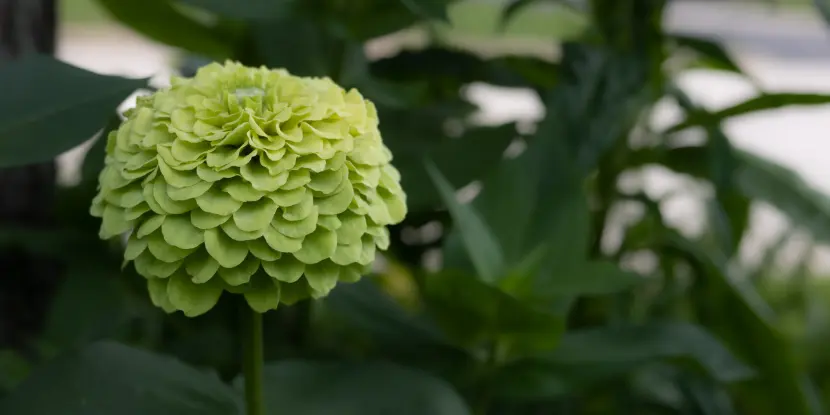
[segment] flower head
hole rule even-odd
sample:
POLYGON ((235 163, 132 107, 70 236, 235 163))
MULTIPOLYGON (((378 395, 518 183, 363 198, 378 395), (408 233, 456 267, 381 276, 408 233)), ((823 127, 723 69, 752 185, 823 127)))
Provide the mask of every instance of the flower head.
POLYGON ((101 219, 100 237, 111 238, 129 232, 124 261, 132 261, 138 273, 146 278, 153 303, 169 312, 180 310, 190 317, 204 313, 215 305, 223 291, 244 295, 251 308, 261 312, 303 299, 323 297, 340 281, 355 282, 374 259, 376 250, 389 247, 388 225, 401 222, 407 211, 398 171, 390 164, 392 154, 382 143, 375 106, 354 90, 346 91, 327 78, 295 77, 286 71, 246 67, 234 62, 204 66, 193 78, 173 78, 171 87, 140 98, 118 130, 108 133, 105 166, 99 177, 99 190, 90 212, 101 219))

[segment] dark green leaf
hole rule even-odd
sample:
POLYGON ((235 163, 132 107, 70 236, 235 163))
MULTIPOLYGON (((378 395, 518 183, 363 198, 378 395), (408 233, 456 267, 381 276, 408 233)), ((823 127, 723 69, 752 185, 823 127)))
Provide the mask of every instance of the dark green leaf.
POLYGON ((112 114, 108 122, 103 127, 99 134, 96 138, 94 143, 84 155, 81 171, 81 177, 84 182, 97 181, 99 174, 104 167, 106 143, 108 133, 117 129, 121 122, 121 117, 117 114, 112 114))
POLYGON ((399 0, 403 5, 415 15, 427 20, 437 20, 449 23, 447 12, 447 0, 399 0))
POLYGON ((676 35, 669 38, 675 42, 678 47, 690 49, 695 52, 703 61, 708 67, 742 74, 743 71, 734 59, 733 59, 725 48, 717 42, 697 37, 676 35))
POLYGON ((431 159, 452 186, 459 188, 481 178, 497 166, 506 149, 516 136, 515 125, 509 124, 492 127, 478 127, 467 130, 460 137, 452 138, 446 137, 443 131, 443 122, 449 119, 423 119, 419 121, 417 117, 407 118, 413 125, 397 123, 395 118, 381 116, 382 121, 381 128, 385 141, 395 156, 395 164, 402 174, 402 184, 407 194, 407 203, 411 212, 432 208, 440 203, 441 199, 434 185, 429 181, 420 179, 427 175, 423 162, 424 157, 431 159))
POLYGON ((19 384, 22 380, 26 378, 31 369, 31 364, 21 355, 15 351, 11 350, 6 350, 0 349, 0 398, 8 391, 12 389, 19 384))
POLYGON ((346 321, 350 326, 370 334, 374 338, 382 343, 408 347, 422 347, 430 345, 444 345, 448 344, 439 330, 428 321, 404 309, 391 298, 380 290, 371 281, 363 280, 357 283, 345 285, 332 292, 325 300, 325 304, 340 318, 346 321))
POLYGON ((546 361, 567 364, 625 363, 630 362, 644 363, 655 359, 672 358, 683 358, 692 359, 704 369, 706 373, 718 380, 726 382, 742 380, 752 375, 752 370, 734 357, 719 341, 706 331, 696 326, 684 323, 649 323, 644 325, 634 326, 614 326, 573 331, 563 336, 558 348, 546 357, 546 361))
POLYGON ((826 0, 814 0, 814 4, 817 9, 825 22, 825 23, 830 24, 830 1, 826 0))
POLYGON ((236 393, 214 376, 209 376, 170 358, 110 342, 101 342, 76 352, 67 353, 34 371, 0 406, 0 413, 12 415, 145 415, 149 414, 160 415, 239 415, 239 406, 236 393))
POLYGON ((266 20, 281 16, 287 12, 294 0, 237 0, 233 1, 221 0, 179 0, 180 2, 213 12, 219 15, 230 18, 246 20, 266 20))
POLYGON ((563 316, 555 315, 522 302, 495 287, 488 285, 472 275, 456 272, 442 272, 426 276, 424 281, 423 294, 431 312, 448 333, 464 346, 470 347, 486 341, 501 341, 508 347, 520 352, 547 349, 555 345, 564 328, 563 316))
POLYGON ((699 272, 699 278, 706 278, 701 283, 706 289, 706 304, 699 304, 699 312, 705 326, 720 337, 737 355, 755 368, 760 376, 753 384, 762 392, 756 395, 756 403, 763 402, 764 413, 787 413, 803 415, 815 415, 823 412, 815 407, 815 398, 805 374, 800 367, 791 344, 773 323, 774 313, 756 291, 744 281, 727 273, 729 269, 725 256, 704 251, 700 246, 674 233, 667 235, 666 247, 686 258, 699 272))
POLYGON ((464 402, 448 384, 423 372, 389 363, 375 362, 352 363, 318 362, 292 360, 266 365, 264 373, 264 384, 267 413, 275 415, 289 414, 306 415, 360 415, 379 414, 420 415, 464 415, 470 413, 464 402))
POLYGON ((119 277, 118 265, 99 258, 97 262, 73 262, 65 274, 61 285, 53 299, 40 342, 48 351, 60 351, 112 335, 129 317, 125 287, 119 277))
POLYGON ((499 393, 512 399, 550 399, 573 393, 583 388, 606 381, 662 361, 691 363, 716 380, 727 382, 743 380, 752 375, 752 370, 738 360, 715 338, 699 327, 684 323, 650 323, 643 325, 628 325, 587 329, 569 332, 562 336, 558 347, 553 351, 543 355, 516 360, 500 369, 496 377, 499 393))
POLYGON ((60 62, 46 56, 32 56, 3 65, 0 69, 0 77, 6 86, 0 97, 0 166, 15 166, 47 161, 93 137, 111 112, 131 93, 146 84, 146 80, 140 80, 98 75, 60 62))
POLYGON ((692 127, 702 125, 709 125, 719 123, 729 118, 772 109, 795 105, 813 106, 814 105, 822 105, 830 103, 830 95, 802 93, 765 93, 743 102, 713 113, 701 112, 690 113, 685 120, 667 129, 666 132, 671 133, 683 130, 692 127))
POLYGON ((231 44, 212 28, 192 19, 174 7, 170 1, 166 0, 97 0, 113 17, 122 23, 156 41, 214 59, 224 59, 230 57, 232 53, 231 44))
POLYGON ((426 169, 454 220, 469 255, 480 278, 489 282, 493 282, 502 275, 505 266, 503 251, 498 241, 480 215, 471 204, 462 204, 458 202, 455 191, 433 162, 428 160, 426 164, 426 169))
MULTIPOLYGON (((830 198, 806 182, 799 174, 788 168, 750 153, 736 149, 735 188, 745 197, 766 202, 776 207, 797 225, 810 231, 815 239, 826 242, 830 239, 830 198)), ((694 146, 672 148, 664 152, 644 151, 635 156, 638 160, 637 164, 662 164, 675 171, 697 177, 706 177, 706 169, 710 152, 704 147, 694 146)), ((738 209, 744 209, 739 205, 744 202, 737 200, 738 209)))

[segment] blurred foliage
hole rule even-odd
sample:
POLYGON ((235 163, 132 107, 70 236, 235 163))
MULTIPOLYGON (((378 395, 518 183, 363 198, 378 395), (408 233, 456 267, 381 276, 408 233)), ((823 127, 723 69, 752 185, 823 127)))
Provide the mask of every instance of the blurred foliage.
MULTIPOLYGON (((392 229, 392 246, 375 276, 336 289, 326 300, 300 303, 266 315, 266 394, 273 414, 776 414, 821 414, 830 403, 830 307, 830 286, 809 281, 803 266, 785 277, 768 275, 769 262, 751 270, 738 261, 753 204, 764 202, 786 215, 793 227, 816 242, 827 242, 830 201, 790 170, 733 147, 721 124, 733 117, 795 105, 820 105, 830 102, 828 95, 759 91, 757 96, 717 112, 701 107, 673 82, 678 74, 693 67, 728 72, 752 81, 723 47, 710 39, 668 34, 663 27, 664 0, 508 1, 498 14, 489 2, 438 0, 177 0, 98 0, 111 16, 147 37, 186 51, 185 75, 209 59, 236 59, 246 64, 284 67, 299 75, 328 76, 347 87, 357 87, 378 105, 383 136, 401 170, 411 212, 406 222, 392 229), (657 165, 705 187, 706 229, 699 237, 683 233, 667 221, 660 206, 669 199, 619 185, 622 180, 657 165), (479 123, 468 89, 481 84, 521 88, 544 103, 545 116, 533 122, 479 123), (652 121, 658 102, 676 106, 682 114, 676 125, 656 129, 652 121), (556 50, 500 52, 489 40, 517 44, 526 35, 556 50), (612 213, 623 205, 637 206, 640 213, 622 226, 612 213), (517 18, 566 29, 521 32, 517 18), (488 28, 461 40, 456 29, 472 21, 488 28), (622 233, 618 244, 607 242, 614 230, 622 233)), ((59 221, 50 229, 0 229, 0 246, 34 251, 63 261, 66 271, 44 330, 23 349, 0 348, 0 414, 240 414, 236 305, 224 298, 213 312, 193 320, 154 309, 132 269, 119 269, 122 247, 97 240, 97 223, 87 212, 103 157, 102 140, 97 140, 85 158, 80 184, 60 189, 54 209, 59 221)), ((0 68, 6 91, 0 98, 0 166, 48 160, 118 122, 114 106, 146 81, 95 75, 43 57, 30 57, 0 68)), ((774 259, 786 240, 763 255, 774 259)))

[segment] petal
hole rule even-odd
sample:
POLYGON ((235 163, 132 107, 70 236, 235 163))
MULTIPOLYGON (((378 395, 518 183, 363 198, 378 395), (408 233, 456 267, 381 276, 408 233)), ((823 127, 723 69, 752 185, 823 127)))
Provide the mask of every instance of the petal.
POLYGON ((107 204, 103 209, 102 223, 99 232, 99 236, 103 239, 108 239, 122 234, 130 230, 131 225, 125 218, 124 210, 115 206, 107 204))
POLYGON ((234 179, 224 183, 223 188, 222 189, 232 197, 237 200, 243 202, 252 202, 261 199, 266 193, 255 189, 254 189, 250 183, 240 179, 234 179))
POLYGON ((301 238, 313 232, 317 226, 318 219, 317 208, 316 206, 312 206, 312 210, 310 214, 304 218, 298 221, 290 221, 279 215, 273 216, 273 220, 271 224, 275 229, 284 235, 294 238, 301 238))
POLYGON ((263 231, 269 226, 277 211, 278 207, 275 202, 268 198, 264 198, 256 202, 249 202, 242 205, 233 215, 235 224, 242 230, 251 232, 256 231, 263 231))
POLYGON ((253 256, 247 256, 245 260, 240 265, 230 268, 219 268, 218 272, 221 278, 228 284, 232 286, 239 286, 248 283, 250 280, 252 275, 259 269, 260 261, 259 259, 253 256))
POLYGON ((233 220, 229 220, 222 224, 222 230, 232 239, 238 241, 247 241, 256 239, 262 237, 265 231, 264 229, 262 230, 250 232, 242 230, 237 226, 233 220))
POLYGON ((316 211, 314 204, 314 198, 308 193, 305 198, 298 203, 291 206, 282 208, 282 216, 286 219, 292 221, 298 221, 303 219, 312 214, 312 211, 316 211))
POLYGON ((170 198, 175 201, 182 201, 199 197, 211 188, 212 184, 211 182, 201 181, 194 185, 182 188, 175 187, 169 184, 167 186, 167 193, 170 198))
POLYGON ((231 268, 236 266, 243 262, 248 253, 247 245, 243 242, 236 241, 227 236, 223 231, 215 228, 205 231, 205 247, 210 255, 222 266, 226 268, 231 268))
POLYGON ((226 169, 218 171, 204 164, 200 164, 196 169, 196 173, 202 180, 210 182, 215 182, 220 180, 224 178, 228 178, 237 176, 237 172, 232 169, 226 169))
POLYGON ((240 169, 241 176, 252 185, 252 187, 258 190, 266 192, 271 192, 275 191, 285 184, 289 178, 289 174, 284 172, 276 176, 272 176, 269 171, 259 163, 252 162, 242 166, 240 169))
POLYGON ((307 264, 314 264, 330 257, 334 254, 337 246, 337 240, 336 233, 323 228, 317 228, 314 232, 304 238, 302 244, 302 248, 293 254, 299 260, 307 264))
POLYGON ((281 292, 281 284, 273 279, 267 278, 257 278, 255 277, 252 282, 252 289, 244 293, 246 301, 253 310, 260 313, 264 313, 270 310, 277 309, 280 302, 281 292))
POLYGON ((343 282, 352 283, 357 282, 361 279, 362 275, 362 267, 358 266, 348 266, 340 268, 339 281, 343 282))
POLYGON ((191 210, 195 207, 196 203, 192 200, 176 201, 170 198, 167 192, 167 185, 162 178, 157 178, 152 185, 152 189, 153 199, 164 212, 171 214, 179 214, 187 212, 191 210))
POLYGON ((309 192, 308 196, 306 187, 299 187, 292 190, 281 190, 268 194, 267 197, 274 201, 277 205, 285 207, 295 205, 301 202, 307 197, 311 196, 309 192))
POLYGON ((197 209, 190 212, 192 224, 196 227, 203 230, 215 228, 221 225, 230 219, 231 215, 218 215, 202 211, 202 210, 197 209))
POLYGON ((290 238, 280 233, 272 227, 268 227, 264 233, 264 237, 268 245, 275 250, 281 253, 290 253, 298 251, 302 246, 302 239, 290 238))
POLYGON ((298 156, 295 154, 287 154, 277 160, 273 160, 270 153, 265 152, 266 157, 261 157, 260 162, 269 172, 271 175, 275 176, 279 174, 290 170, 295 166, 298 156))
POLYGON ((316 264, 305 266, 305 273, 306 279, 311 289, 315 291, 320 295, 324 295, 331 291, 336 286, 341 267, 329 261, 323 261, 316 264))
POLYGON ((152 233, 159 228, 163 223, 167 215, 156 215, 150 217, 146 220, 138 227, 137 234, 137 238, 142 238, 152 233))
POLYGON ((346 211, 351 203, 355 196, 351 184, 347 179, 343 182, 344 184, 336 193, 330 196, 315 199, 315 203, 320 209, 319 213, 327 215, 336 215, 346 211))
POLYGON ((233 214, 235 211, 241 207, 242 203, 234 198, 229 194, 215 188, 213 188, 208 191, 196 199, 196 202, 200 208, 206 212, 224 216, 233 214))
POLYGON ((273 278, 286 283, 292 283, 298 281, 302 276, 306 266, 291 255, 286 255, 275 261, 263 261, 262 266, 266 273, 273 278))
POLYGON ((316 173, 311 176, 311 180, 308 184, 308 188, 316 191, 322 194, 327 195, 334 193, 340 186, 343 181, 348 179, 348 169, 345 167, 341 167, 341 169, 336 171, 324 171, 320 173, 316 173))
POLYGON ((162 308, 165 312, 170 313, 174 312, 176 309, 170 301, 167 294, 168 279, 148 279, 147 281, 149 294, 152 302, 156 307, 162 308))
MULTIPOLYGON (((172 245, 165 240, 161 232, 155 232, 145 237, 148 243, 149 252, 156 258, 164 262, 172 263, 180 261, 186 257, 194 249, 183 249, 172 245)), ((165 224, 170 221, 170 216, 165 220, 165 224)), ((164 223, 161 228, 164 229, 164 223)))
POLYGON ((128 239, 124 254, 124 258, 127 260, 133 260, 137 258, 147 247, 147 240, 138 238, 134 233, 128 239))
POLYGON ((219 299, 222 293, 222 286, 216 283, 210 282, 202 284, 197 284, 191 281, 186 274, 181 272, 172 276, 167 287, 167 295, 172 305, 183 312, 187 317, 194 317, 205 313, 215 306, 219 299))
POLYGON ((173 262, 167 262, 161 261, 156 258, 149 252, 146 250, 136 258, 133 263, 137 273, 147 278, 167 278, 180 267, 182 263, 181 261, 173 262))
MULTIPOLYGON (((339 220, 337 216, 333 215, 318 215, 317 221, 319 226, 323 227, 330 230, 338 230, 342 225, 341 221, 339 220)), ((339 233, 338 235, 338 242, 339 240, 339 233)))
POLYGON ((274 261, 280 258, 281 254, 270 247, 264 238, 258 238, 253 240, 248 241, 248 248, 251 253, 258 258, 264 261, 274 261))
POLYGON ((190 219, 190 215, 174 215, 167 217, 161 227, 162 234, 166 242, 175 247, 186 249, 192 249, 197 247, 204 242, 203 231, 193 225, 190 219))
POLYGON ((339 265, 348 265, 356 263, 359 263, 362 256, 363 244, 361 240, 345 245, 338 244, 333 255, 331 257, 333 262, 339 265))
POLYGON ((158 165, 159 169, 166 182, 178 187, 188 187, 196 184, 202 180, 194 171, 190 170, 182 171, 173 169, 163 160, 159 158, 158 165))
POLYGON ((289 175, 287 180, 281 187, 281 189, 286 190, 290 190, 295 189, 299 187, 304 186, 310 182, 311 178, 309 170, 305 169, 301 169, 299 170, 292 170, 289 175))
POLYGON ((200 284, 209 281, 217 272, 219 268, 219 264, 206 250, 200 249, 189 256, 185 261, 185 269, 188 274, 192 276, 191 280, 195 283, 200 284))

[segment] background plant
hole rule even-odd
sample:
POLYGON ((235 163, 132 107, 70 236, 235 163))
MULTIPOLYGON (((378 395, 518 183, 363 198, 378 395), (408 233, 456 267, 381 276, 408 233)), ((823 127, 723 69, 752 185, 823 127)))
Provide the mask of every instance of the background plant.
MULTIPOLYGON (((772 204, 817 242, 827 241, 828 201, 789 170, 733 147, 720 125, 730 118, 791 105, 816 105, 830 102, 828 95, 764 92, 730 108, 712 113, 690 99, 674 80, 682 70, 701 66, 746 76, 725 49, 710 40, 665 32, 662 24, 665 2, 650 0, 600 0, 561 3, 548 22, 564 27, 555 53, 495 53, 475 42, 458 42, 445 31, 449 1, 387 0, 244 1, 185 0, 98 0, 111 15, 146 36, 189 52, 181 70, 187 73, 208 60, 235 59, 247 65, 282 66, 299 75, 327 76, 347 87, 357 87, 378 105, 383 136, 401 172, 411 214, 394 229, 386 262, 371 279, 338 288, 324 301, 303 302, 266 315, 266 389, 271 413, 588 414, 622 413, 643 414, 819 414, 828 403, 826 295, 806 279, 801 266, 786 280, 770 277, 769 267, 742 269, 736 258, 754 201, 772 204), (705 189, 707 232, 695 239, 672 227, 662 215, 660 199, 618 183, 655 165, 689 177, 705 189), (545 118, 533 125, 475 123, 466 88, 475 83, 530 88, 545 105, 545 118), (665 128, 652 123, 656 105, 668 100, 682 109, 681 121, 665 128), (642 257, 656 258, 654 266, 634 273, 627 263, 642 257), (382 58, 366 52, 381 39, 394 45, 382 58), (467 204, 454 197, 460 188, 477 195, 467 204), (639 212, 622 222, 615 213, 625 207, 639 212), (614 231, 623 232, 619 244, 607 243, 614 231)), ((103 157, 103 140, 97 140, 85 159, 81 184, 56 189, 51 207, 56 223, 46 228, 3 227, 3 246, 47 256, 61 265, 61 286, 52 297, 43 327, 0 354, 5 413, 230 413, 240 412, 236 308, 224 302, 204 317, 165 316, 148 303, 141 279, 129 268, 120 271, 121 245, 97 241, 97 223, 87 212, 103 157)), ((47 161, 117 123, 116 105, 147 81, 95 75, 41 56, 29 56, 0 67, 0 78, 8 88, 0 99, 0 164, 11 166, 47 161)), ((546 1, 509 1, 498 19, 506 24, 526 10, 546 1)))

